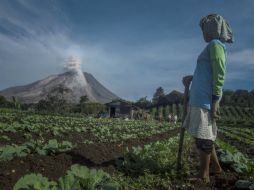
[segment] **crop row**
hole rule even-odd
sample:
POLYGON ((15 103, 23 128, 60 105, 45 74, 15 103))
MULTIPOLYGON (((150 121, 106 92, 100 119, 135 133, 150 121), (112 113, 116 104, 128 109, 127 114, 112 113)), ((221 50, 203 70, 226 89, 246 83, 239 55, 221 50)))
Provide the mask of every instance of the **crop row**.
MULTIPOLYGON (((143 147, 133 147, 131 150, 127 149, 121 158, 116 161, 117 167, 119 172, 111 176, 101 170, 89 169, 87 167, 79 165, 73 165, 66 175, 62 177, 57 181, 51 181, 46 177, 44 177, 40 174, 28 174, 18 180, 14 187, 14 190, 29 189, 39 190, 43 189, 52 190, 76 190, 81 189, 94 190, 99 189, 103 190, 132 189, 140 189, 173 188, 191 188, 191 184, 182 180, 183 177, 189 176, 192 172, 193 163, 189 156, 190 152, 193 151, 191 138, 187 135, 184 145, 184 163, 180 179, 176 171, 176 156, 177 146, 179 138, 175 137, 165 141, 157 142, 146 145, 143 147)), ((253 186, 254 174, 254 161, 247 158, 238 150, 234 147, 220 140, 217 140, 218 151, 220 152, 219 158, 222 163, 230 166, 234 171, 243 175, 243 180, 238 180, 235 185, 237 188, 249 188, 253 186)))
MULTIPOLYGON (((229 106, 228 106, 222 106, 220 110, 223 119, 244 119, 253 120, 254 116, 254 108, 250 107, 229 106)), ((183 110, 183 106, 180 104, 177 105, 173 104, 174 105, 166 106, 162 106, 157 108, 155 107, 149 110, 153 118, 158 118, 160 114, 163 118, 165 119, 163 120, 168 120, 168 116, 169 114, 173 115, 177 115, 180 120, 182 115, 183 110)))
POLYGON ((5 161, 13 159, 15 157, 23 157, 28 155, 29 154, 38 153, 36 154, 45 155, 52 155, 58 153, 67 151, 75 147, 72 143, 67 141, 59 142, 55 139, 51 139, 53 140, 50 140, 46 143, 42 144, 44 143, 40 141, 35 141, 27 142, 21 145, 17 145, 13 144, 11 145, 7 145, 0 147, 0 161, 5 161))
POLYGON ((183 161, 183 165, 180 176, 176 169, 177 157, 176 153, 178 148, 179 136, 174 137, 167 140, 148 144, 143 147, 133 147, 131 150, 127 149, 123 155, 123 157, 118 159, 117 164, 118 168, 124 175, 117 176, 118 181, 120 181, 123 188, 127 190, 132 189, 141 189, 139 190, 148 189, 188 189, 192 185, 187 182, 181 179, 185 178, 191 174, 192 170, 192 163, 189 156, 192 149, 192 140, 187 134, 184 142, 183 161))
POLYGON ((254 109, 250 107, 240 107, 234 106, 236 107, 230 106, 224 106, 220 109, 222 116, 222 118, 227 119, 244 119, 253 120, 254 116, 254 109))
POLYGON ((228 131, 224 129, 221 129, 220 132, 227 137, 233 139, 237 142, 241 142, 249 146, 253 146, 254 144, 253 138, 249 137, 249 138, 244 137, 239 134, 231 132, 232 131, 228 131))
POLYGON ((233 135, 235 135, 241 138, 248 139, 246 140, 253 141, 254 143, 254 127, 253 129, 245 128, 236 128, 238 127, 233 128, 222 126, 224 127, 220 127, 220 131, 230 133, 233 135))
MULTIPOLYGON (((31 187, 35 190, 38 190, 34 184, 40 184, 40 189, 61 190, 76 190, 81 189, 94 190, 99 189, 103 190, 126 189, 156 189, 160 187, 168 188, 171 187, 185 187, 191 184, 183 182, 180 178, 177 177, 176 166, 176 162, 177 158, 175 152, 177 152, 179 137, 177 136, 167 140, 148 144, 143 147, 134 147, 131 149, 126 149, 122 157, 116 159, 116 168, 118 172, 111 177, 104 172, 95 170, 90 170, 85 167, 76 165, 72 166, 71 171, 68 171, 66 176, 62 177, 56 182, 50 182, 47 178, 40 175, 30 174, 23 177, 15 184, 14 190, 20 190, 26 187, 31 187), (70 177, 69 174, 73 175, 74 172, 74 176, 70 177)), ((187 136, 185 140, 184 149, 184 166, 182 170, 182 175, 186 176, 190 174, 190 163, 187 156, 191 148, 190 145, 190 137, 187 136)))
POLYGON ((165 123, 160 123, 156 121, 139 121, 133 120, 127 121, 115 119, 100 119, 84 117, 65 117, 61 116, 39 115, 36 114, 28 115, 24 113, 14 112, 9 112, 1 115, 0 118, 0 132, 10 132, 14 133, 20 131, 26 133, 32 133, 41 134, 50 133, 56 136, 60 136, 70 132, 79 133, 86 133, 93 134, 93 136, 97 137, 98 141, 103 142, 125 140, 131 138, 136 138, 145 137, 156 134, 165 132, 172 128, 178 126, 173 124, 165 123))

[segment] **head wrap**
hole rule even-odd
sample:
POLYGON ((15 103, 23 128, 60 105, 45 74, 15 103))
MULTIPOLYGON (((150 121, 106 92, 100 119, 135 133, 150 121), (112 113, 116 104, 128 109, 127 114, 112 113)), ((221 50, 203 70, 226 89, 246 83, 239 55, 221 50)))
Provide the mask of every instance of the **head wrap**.
POLYGON ((234 39, 233 40, 233 35, 232 30, 230 26, 225 19, 221 16, 217 14, 211 14, 207 16, 202 18, 200 22, 200 26, 203 32, 205 40, 208 41, 214 39, 218 39, 222 42, 225 43, 225 42, 229 43, 233 43, 234 39))

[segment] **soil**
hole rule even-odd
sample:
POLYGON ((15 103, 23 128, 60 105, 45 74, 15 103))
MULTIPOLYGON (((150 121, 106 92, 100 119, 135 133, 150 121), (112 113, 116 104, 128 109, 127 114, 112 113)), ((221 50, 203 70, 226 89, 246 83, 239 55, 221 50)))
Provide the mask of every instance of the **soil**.
POLYGON ((14 132, 16 133, 10 132, 2 132, 1 134, 0 132, 0 136, 7 136, 9 139, 8 140, 0 138, 0 144, 1 146, 10 144, 10 142, 16 144, 21 144, 25 142, 26 142, 26 137, 25 139, 24 133, 20 132, 14 132))
MULTIPOLYGON (((17 157, 10 161, 0 162, 0 190, 11 190, 19 178, 27 174, 32 173, 41 173, 42 175, 47 177, 51 180, 57 180, 59 177, 64 176, 67 170, 70 169, 70 166, 77 163, 84 165, 88 167, 97 168, 101 168, 107 172, 112 173, 116 171, 115 164, 115 159, 121 156, 126 147, 130 148, 133 146, 143 146, 146 144, 167 139, 176 135, 180 132, 177 128, 162 134, 158 134, 148 137, 141 139, 129 139, 125 141, 109 143, 98 143, 87 145, 80 145, 74 149, 70 151, 56 155, 52 156, 45 156, 34 154, 29 155, 25 157, 17 157)), ((73 143, 78 143, 80 139, 78 138, 73 138, 73 143)))
POLYGON ((243 142, 236 141, 235 139, 228 137, 227 138, 224 134, 220 133, 219 132, 218 137, 221 139, 226 142, 235 147, 248 157, 252 159, 254 159, 254 147, 243 142))
MULTIPOLYGON (((69 170, 71 165, 76 164, 81 164, 91 168, 102 169, 111 174, 117 171, 115 163, 115 160, 122 155, 127 146, 130 150, 132 146, 143 146, 146 144, 158 141, 163 141, 178 134, 181 129, 177 128, 164 133, 153 135, 149 137, 138 139, 130 139, 125 141, 121 141, 109 143, 97 143, 88 145, 80 144, 74 149, 70 151, 51 156, 45 156, 34 154, 29 155, 25 157, 14 158, 12 161, 0 162, 0 189, 5 190, 11 190, 19 178, 30 173, 40 173, 51 180, 56 180, 65 175, 67 170, 69 170)), ((240 178, 237 174, 230 170, 227 165, 222 167, 225 172, 225 175, 212 176, 210 185, 206 185, 201 183, 195 183, 191 189, 200 189, 204 190, 219 189, 226 189, 224 190, 232 189, 236 180, 240 178)), ((195 152, 193 151, 191 156, 194 168, 198 170, 198 165, 195 152)), ((73 143, 77 142, 83 137, 70 135, 69 137, 73 143)))

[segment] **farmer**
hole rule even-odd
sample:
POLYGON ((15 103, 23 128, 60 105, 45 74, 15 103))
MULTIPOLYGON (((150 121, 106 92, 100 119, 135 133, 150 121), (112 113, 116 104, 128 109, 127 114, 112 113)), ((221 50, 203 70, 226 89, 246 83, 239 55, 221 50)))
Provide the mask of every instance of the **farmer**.
POLYGON ((192 179, 204 181, 205 183, 209 182, 209 166, 211 161, 213 165, 213 173, 218 174, 222 172, 222 169, 219 163, 215 149, 214 144, 217 134, 217 128, 215 120, 219 118, 219 102, 222 96, 222 91, 224 83, 226 68, 226 50, 225 43, 233 43, 233 36, 231 28, 227 22, 222 16, 215 14, 211 14, 201 19, 200 24, 203 34, 204 39, 208 44, 199 56, 197 60, 195 71, 193 76, 185 76, 183 79, 183 83, 187 88, 191 84, 188 112, 184 122, 184 127, 186 127, 189 133, 195 138, 196 146, 199 151, 200 163, 200 169, 199 174, 192 179))
POLYGON ((176 124, 178 120, 178 119, 177 115, 174 115, 174 124, 176 124))
POLYGON ((172 120, 172 115, 170 114, 169 113, 168 118, 169 122, 173 121, 172 120))

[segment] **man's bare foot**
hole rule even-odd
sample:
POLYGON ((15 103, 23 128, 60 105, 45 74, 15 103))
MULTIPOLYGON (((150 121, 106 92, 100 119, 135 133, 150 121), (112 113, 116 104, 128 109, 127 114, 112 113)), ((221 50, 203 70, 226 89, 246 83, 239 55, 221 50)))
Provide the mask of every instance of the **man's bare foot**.
POLYGON ((189 176, 188 181, 193 182, 197 182, 197 181, 205 183, 205 184, 210 183, 210 179, 209 176, 202 176, 198 174, 192 177, 190 177, 189 176))
POLYGON ((213 167, 215 168, 213 168, 210 170, 210 174, 216 175, 217 174, 221 174, 223 171, 221 167, 217 168, 213 167))

